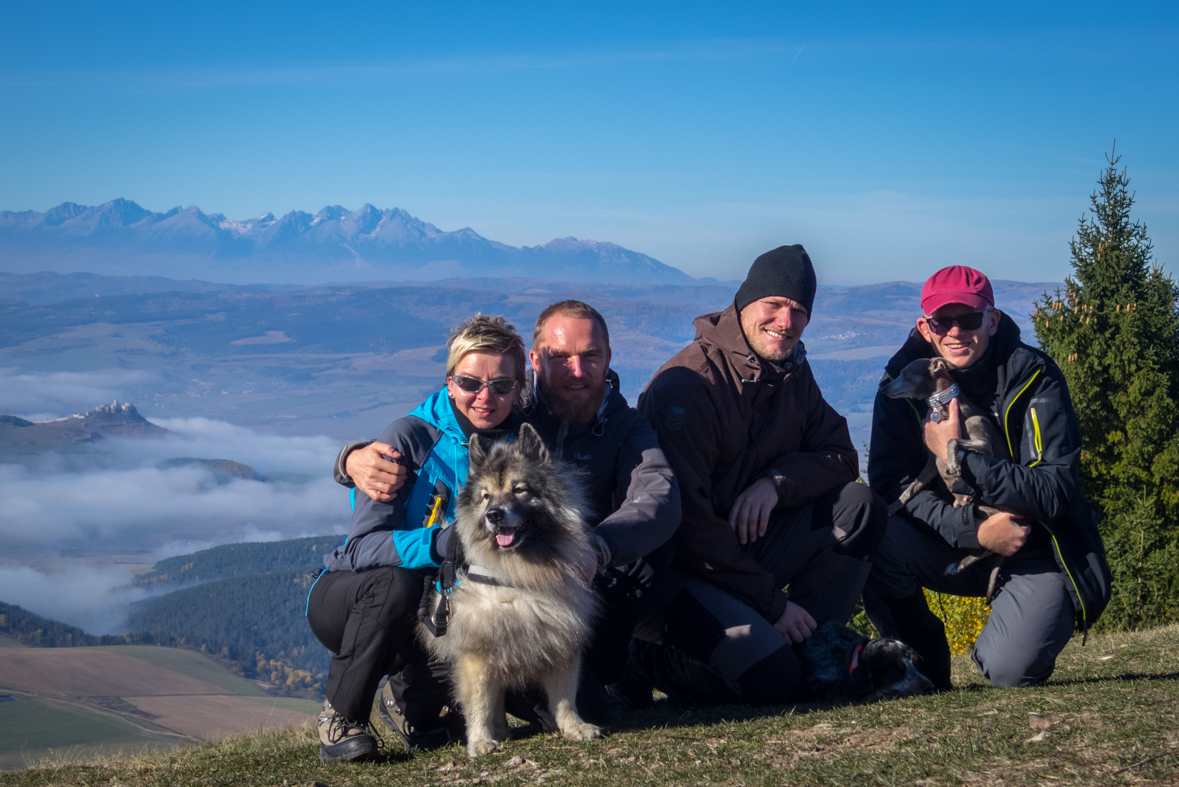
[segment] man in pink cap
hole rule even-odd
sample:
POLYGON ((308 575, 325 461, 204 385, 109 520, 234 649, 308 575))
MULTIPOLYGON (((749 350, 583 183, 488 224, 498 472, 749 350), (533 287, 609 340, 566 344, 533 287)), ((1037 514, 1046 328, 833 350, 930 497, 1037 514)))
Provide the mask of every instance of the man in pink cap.
MULTIPOLYGON (((1079 427, 1061 371, 1047 355, 1021 341, 1018 325, 995 307, 992 285, 983 273, 962 265, 940 269, 924 285, 921 296, 922 313, 906 342, 887 364, 881 388, 914 360, 941 356, 950 363, 960 394, 985 411, 1006 442, 1011 461, 972 451, 959 452, 962 473, 951 492, 972 496, 973 504, 955 508, 951 494, 938 482, 913 496, 890 520, 863 595, 868 614, 882 635, 903 639, 922 656, 921 670, 942 690, 950 689, 950 654, 942 621, 928 609, 922 588, 960 596, 985 597, 994 565, 1002 559, 989 619, 971 653, 979 670, 997 687, 1026 686, 1042 683, 1052 674, 1057 656, 1077 628, 1087 632, 1109 601, 1110 576, 1093 510, 1080 484, 1079 463, 1081 448, 1079 427), (996 553, 951 576, 946 568, 984 550, 996 553), (978 508, 982 503, 1000 512, 987 517, 978 508)), ((868 470, 870 487, 891 504, 921 472, 931 451, 945 457, 948 441, 961 435, 957 399, 949 402, 949 418, 936 422, 928 417, 930 404, 909 399, 893 399, 878 391, 875 401, 868 470)))

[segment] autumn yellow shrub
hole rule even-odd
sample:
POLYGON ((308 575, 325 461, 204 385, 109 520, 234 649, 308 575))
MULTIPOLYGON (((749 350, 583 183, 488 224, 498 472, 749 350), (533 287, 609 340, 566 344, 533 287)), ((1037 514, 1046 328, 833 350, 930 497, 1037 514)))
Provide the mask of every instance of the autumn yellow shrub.
POLYGON ((930 609, 944 622, 951 653, 956 656, 968 653, 988 619, 990 609, 983 598, 970 598, 939 594, 926 589, 925 594, 930 609))

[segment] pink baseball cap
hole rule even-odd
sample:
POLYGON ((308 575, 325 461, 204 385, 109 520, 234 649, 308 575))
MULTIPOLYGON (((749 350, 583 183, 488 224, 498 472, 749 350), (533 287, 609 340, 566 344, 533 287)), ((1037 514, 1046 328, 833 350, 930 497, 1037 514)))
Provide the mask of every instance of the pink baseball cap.
POLYGON ((921 295, 921 307, 925 315, 930 315, 940 308, 949 304, 958 303, 973 307, 980 312, 994 307, 994 299, 992 287, 986 276, 980 272, 967 266, 949 266, 938 271, 925 282, 921 295))

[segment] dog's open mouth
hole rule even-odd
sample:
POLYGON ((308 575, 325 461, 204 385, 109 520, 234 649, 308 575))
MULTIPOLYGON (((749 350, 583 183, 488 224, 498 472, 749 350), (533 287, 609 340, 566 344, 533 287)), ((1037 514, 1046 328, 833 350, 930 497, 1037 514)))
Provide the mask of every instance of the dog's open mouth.
POLYGON ((512 547, 516 543, 517 527, 509 527, 501 526, 496 529, 495 537, 497 545, 502 548, 512 547))

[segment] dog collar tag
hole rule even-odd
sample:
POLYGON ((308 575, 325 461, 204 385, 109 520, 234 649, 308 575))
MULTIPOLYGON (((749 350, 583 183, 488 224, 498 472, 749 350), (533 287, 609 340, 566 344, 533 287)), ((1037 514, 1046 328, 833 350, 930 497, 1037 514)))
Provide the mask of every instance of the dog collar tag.
POLYGON ((936 423, 940 422, 942 419, 941 414, 935 409, 930 416, 930 420, 936 423))
POLYGON ((931 415, 931 420, 937 422, 941 420, 940 414, 936 411, 945 406, 952 400, 960 395, 960 389, 959 384, 955 383, 943 391, 931 397, 927 400, 927 404, 930 409, 934 411, 931 415))

